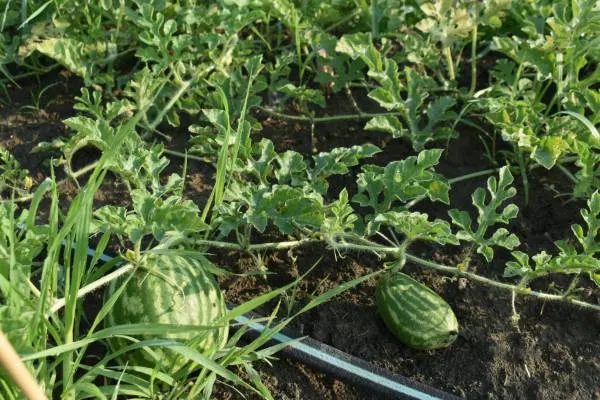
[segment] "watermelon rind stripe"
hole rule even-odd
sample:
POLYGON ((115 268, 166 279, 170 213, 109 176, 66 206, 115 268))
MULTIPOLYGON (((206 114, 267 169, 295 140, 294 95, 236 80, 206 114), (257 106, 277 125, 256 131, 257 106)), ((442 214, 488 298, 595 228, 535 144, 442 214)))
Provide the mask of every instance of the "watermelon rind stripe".
MULTIPOLYGON (((135 323, 152 323, 206 326, 221 318, 226 312, 225 302, 215 279, 209 271, 213 269, 208 259, 192 260, 179 256, 150 255, 136 268, 125 289, 108 314, 105 320, 106 327, 135 323)), ((180 332, 176 331, 165 334, 161 338, 193 343, 193 348, 206 355, 212 355, 226 344, 228 333, 228 326, 223 326, 210 331, 200 330, 196 332, 180 332)), ((172 350, 153 348, 154 352, 158 355, 160 364, 176 370, 183 366, 185 360, 172 350)), ((128 352, 123 358, 131 365, 147 366, 154 362, 145 350, 128 352)), ((109 345, 115 350, 130 344, 125 339, 110 338, 109 345)), ((112 282, 107 287, 105 296, 111 296, 123 282, 123 278, 112 282)), ((155 339, 146 335, 139 335, 138 340, 155 339)))
POLYGON ((455 316, 451 308, 439 295, 423 284, 400 272, 392 272, 387 274, 378 282, 376 290, 376 304, 386 325, 399 340, 409 346, 420 349, 434 349, 448 346, 456 339, 459 327, 455 316))

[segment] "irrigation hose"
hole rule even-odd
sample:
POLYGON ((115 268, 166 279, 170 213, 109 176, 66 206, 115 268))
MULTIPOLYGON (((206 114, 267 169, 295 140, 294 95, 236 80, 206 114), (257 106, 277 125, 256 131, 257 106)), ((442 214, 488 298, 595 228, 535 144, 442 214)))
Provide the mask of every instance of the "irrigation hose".
MULTIPOLYGON (((386 399, 448 400, 458 399, 458 397, 398 375, 392 373, 326 344, 308 337, 298 340, 301 336, 288 327, 281 332, 277 333, 267 345, 290 343, 279 353, 287 357, 303 363, 345 381, 379 394, 386 399)), ((262 319, 261 315, 252 313, 233 318, 238 325, 243 325, 249 328, 246 335, 252 339, 258 336, 268 327, 255 321, 262 319)), ((103 253, 98 259, 104 262, 112 261, 112 257, 103 253)), ((95 253, 94 249, 88 247, 88 256, 93 257, 95 253)), ((228 308, 235 307, 231 303, 228 308)))
MULTIPOLYGON (((387 399, 452 400, 458 397, 398 375, 392 373, 326 344, 313 339, 308 336, 299 341, 295 341, 279 352, 285 356, 301 362, 314 368, 332 375, 340 379, 376 393, 387 399)), ((261 317, 255 314, 252 318, 242 316, 235 318, 236 322, 242 323, 251 328, 247 335, 251 337, 257 337, 266 327, 259 323, 252 321, 261 317)), ((284 329, 282 333, 277 333, 269 344, 285 343, 296 340, 301 336, 296 334, 290 329, 284 329)))

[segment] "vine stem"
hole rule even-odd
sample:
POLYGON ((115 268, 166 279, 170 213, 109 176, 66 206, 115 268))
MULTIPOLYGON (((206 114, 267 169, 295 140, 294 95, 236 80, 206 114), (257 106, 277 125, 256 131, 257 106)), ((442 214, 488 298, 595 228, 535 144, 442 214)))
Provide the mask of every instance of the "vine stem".
MULTIPOLYGON (((17 83, 15 81, 20 79, 27 78, 32 76, 45 74, 50 72, 56 68, 62 66, 58 63, 56 63, 44 68, 37 70, 30 71, 17 75, 12 75, 10 78, 0 79, 0 81, 4 82, 7 81, 12 81, 13 83, 17 83)), ((22 87, 20 86, 17 84, 18 87, 22 87)))
MULTIPOLYGON (((423 267, 466 278, 491 286, 519 294, 527 295, 550 301, 564 301, 590 310, 600 311, 600 305, 593 304, 562 295, 556 295, 524 288, 520 286, 496 281, 468 271, 463 271, 457 267, 453 267, 432 262, 410 254, 405 252, 406 259, 423 267)), ((211 241, 200 241, 199 243, 215 247, 234 249, 255 250, 278 249, 286 249, 300 246, 307 243, 311 243, 322 241, 317 239, 300 239, 302 240, 251 245, 244 247, 235 243, 211 241)), ((363 244, 332 242, 327 243, 335 249, 342 249, 360 251, 374 251, 376 252, 397 254, 402 249, 398 247, 383 246, 372 242, 366 241, 367 244, 363 244)))
MULTIPOLYGON (((436 270, 448 274, 465 278, 514 293, 531 296, 545 300, 566 302, 589 310, 600 311, 600 305, 593 304, 564 295, 556 295, 524 288, 520 286, 496 281, 474 273, 462 270, 458 268, 429 261, 408 253, 404 253, 407 260, 426 268, 436 270)), ((197 244, 211 247, 236 250, 251 251, 290 249, 311 243, 324 242, 320 239, 306 238, 298 240, 255 244, 244 246, 237 243, 206 240, 197 240, 197 244)), ((384 246, 364 239, 362 244, 345 242, 327 241, 330 246, 338 250, 371 251, 388 254, 397 254, 403 251, 402 247, 392 246, 384 246)), ((76 298, 81 298, 133 270, 134 266, 130 263, 79 289, 76 298)), ((48 311, 47 316, 55 313, 65 306, 66 299, 62 298, 55 301, 48 311)))
POLYGON ((163 152, 167 154, 185 159, 185 158, 202 162, 208 162, 207 159, 197 156, 173 150, 167 149, 163 149, 163 152))
MULTIPOLYGON (((76 171, 69 174, 69 177, 75 179, 95 169, 99 162, 95 161, 76 171)), ((62 180, 57 184, 61 184, 67 181, 67 177, 66 178, 62 180)))
POLYGON ((266 250, 277 250, 294 248, 305 244, 322 242, 320 239, 305 238, 298 240, 292 241, 274 242, 268 243, 252 244, 245 246, 236 243, 205 240, 198 240, 194 242, 200 245, 204 245, 210 247, 237 250, 255 251, 266 250))
POLYGON ((600 305, 593 304, 562 295, 556 295, 524 288, 510 284, 496 281, 468 271, 463 271, 456 267, 452 267, 432 262, 407 253, 406 258, 411 261, 424 267, 463 277, 491 286, 517 293, 531 296, 550 301, 563 301, 591 310, 600 311, 600 305))
POLYGON ((562 165, 557 163, 557 166, 562 173, 573 183, 576 184, 578 183, 578 179, 566 168, 562 165))
MULTIPOLYGON (((448 184, 452 184, 466 180, 496 173, 501 169, 499 168, 494 168, 478 171, 460 176, 454 178, 448 179, 448 184)), ((404 206, 409 209, 416 205, 418 203, 425 199, 427 197, 424 195, 420 195, 422 196, 417 197, 408 203, 404 206)))
POLYGON ((471 52, 471 83, 469 93, 472 96, 475 92, 477 85, 477 44, 478 26, 477 22, 474 26, 472 33, 471 52))
POLYGON ((526 166, 522 150, 517 146, 515 146, 515 150, 517 154, 518 158, 519 169, 520 169, 522 183, 524 191, 525 203, 527 206, 529 203, 529 179, 528 179, 526 166))
MULTIPOLYGON (((74 172, 68 172, 67 177, 57 182, 57 186, 61 186, 67 183, 71 179, 76 179, 81 176, 95 169, 98 164, 98 160, 89 164, 74 172)), ((23 202, 30 201, 33 197, 32 193, 26 195, 19 198, 13 199, 9 199, 5 200, 0 198, 0 202, 10 201, 15 202, 23 202)))
MULTIPOLYGON (((199 240, 195 243, 202 245, 219 248, 238 250, 256 251, 270 249, 276 250, 279 249, 287 249, 296 247, 310 243, 320 242, 320 240, 306 238, 301 240, 267 243, 250 245, 245 247, 236 243, 212 241, 208 240, 199 240)), ((120 277, 130 272, 135 267, 131 264, 127 264, 114 271, 91 283, 80 288, 77 294, 77 298, 81 298, 120 277)), ((66 302, 66 298, 56 299, 48 311, 47 316, 55 313, 65 306, 66 302)), ((32 291, 39 294, 39 290, 32 285, 32 291)))
MULTIPOLYGON (((126 265, 114 271, 91 283, 80 288, 77 294, 77 298, 81 298, 120 277, 133 270, 134 265, 130 264, 126 264, 126 265)), ((55 313, 65 306, 66 302, 66 298, 62 298, 55 301, 53 305, 48 309, 47 316, 55 313)))
POLYGON ((318 123, 327 122, 349 120, 355 120, 368 119, 380 116, 403 116, 403 113, 399 112, 377 113, 343 114, 334 116, 316 117, 312 118, 301 115, 294 115, 282 113, 265 107, 256 107, 260 110, 272 116, 287 120, 318 123))
POLYGON ((447 64, 448 72, 449 77, 451 81, 455 81, 456 80, 454 63, 452 56, 450 47, 446 46, 443 50, 443 55, 445 56, 447 64))
MULTIPOLYGON (((600 311, 600 304, 594 304, 572 298, 566 295, 556 295, 524 288, 520 286, 496 281, 474 273, 462 270, 458 268, 437 263, 420 258, 409 253, 405 253, 406 260, 414 263, 426 268, 436 270, 444 273, 462 277, 491 286, 509 291, 512 293, 521 294, 535 297, 540 299, 552 301, 561 301, 573 304, 588 309, 596 311, 600 311)), ((374 244, 374 246, 366 245, 357 245, 350 243, 333 243, 333 247, 358 250, 371 250, 383 253, 398 253, 399 247, 387 247, 374 244)))

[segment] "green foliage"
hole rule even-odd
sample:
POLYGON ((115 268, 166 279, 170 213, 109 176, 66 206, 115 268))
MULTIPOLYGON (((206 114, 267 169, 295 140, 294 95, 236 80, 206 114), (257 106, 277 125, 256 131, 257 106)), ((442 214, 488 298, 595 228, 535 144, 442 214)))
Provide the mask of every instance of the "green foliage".
POLYGON ((403 211, 402 212, 390 211, 376 216, 375 222, 384 225, 391 226, 397 232, 403 234, 407 243, 410 243, 416 240, 422 240, 435 242, 439 244, 459 244, 459 239, 453 234, 449 222, 439 219, 430 222, 426 213, 403 211))
POLYGON ((19 57, 24 58, 29 57, 32 52, 36 51, 54 60, 85 80, 88 84, 92 82, 105 83, 111 83, 111 76, 108 74, 98 73, 98 71, 106 61, 100 61, 114 59, 116 56, 116 47, 114 43, 106 42, 91 43, 89 44, 81 42, 76 39, 52 36, 51 32, 43 32, 41 36, 31 36, 19 49, 19 57))
POLYGON ((387 132, 395 138, 404 136, 410 140, 415 150, 420 151, 427 142, 453 137, 455 133, 450 129, 438 126, 457 117, 450 109, 456 104, 453 98, 445 96, 439 98, 426 105, 425 101, 429 96, 428 90, 435 86, 431 78, 419 75, 416 71, 406 66, 403 72, 406 83, 401 83, 399 69, 397 63, 392 59, 384 57, 375 47, 370 35, 362 33, 343 36, 338 42, 336 50, 347 55, 353 59, 359 58, 369 67, 368 76, 380 85, 369 92, 368 96, 374 100, 382 107, 388 110, 396 111, 403 117, 404 123, 394 115, 381 116, 375 117, 368 122, 364 129, 387 132), (405 97, 401 96, 405 91, 405 97))
POLYGON ((328 205, 324 220, 321 226, 321 229, 326 236, 330 238, 338 234, 352 232, 355 227, 355 224, 359 219, 350 204, 349 197, 347 190, 345 188, 339 193, 339 198, 328 205))
POLYGON ((598 46, 597 29, 600 23, 600 12, 595 1, 579 0, 552 4, 540 1, 533 4, 519 3, 511 16, 521 28, 520 34, 494 36, 492 40, 492 48, 508 57, 498 61, 492 75, 494 84, 488 89, 489 93, 482 101, 487 118, 503 139, 514 144, 516 149, 529 154, 532 160, 548 169, 562 166, 562 160, 577 154, 579 171, 575 174, 573 194, 578 197, 588 197, 598 188, 591 171, 597 169, 597 161, 590 155, 598 145, 598 137, 593 134, 598 117, 597 90, 591 88, 599 82, 600 74, 597 65, 599 54, 595 50, 598 46), (582 117, 587 123, 578 124, 582 117))
POLYGON ((587 273, 592 280, 600 287, 600 263, 596 257, 600 250, 600 245, 596 239, 600 230, 600 193, 595 191, 587 202, 587 209, 581 209, 581 215, 586 225, 585 229, 581 224, 571 224, 571 229, 580 248, 564 240, 554 242, 559 251, 558 255, 553 256, 543 251, 531 257, 535 265, 531 265, 529 256, 522 252, 513 252, 512 254, 516 261, 508 262, 504 273, 506 277, 517 276, 524 277, 529 280, 553 273, 559 273, 576 274, 587 273))
POLYGON ((248 222, 252 225, 260 232, 264 232, 268 221, 271 220, 276 227, 283 233, 292 233, 297 226, 303 227, 306 226, 317 227, 321 225, 322 221, 323 210, 322 199, 316 194, 311 194, 305 193, 300 189, 282 185, 275 185, 268 189, 253 193, 252 201, 249 205, 248 222))
POLYGON ((22 168, 19 162, 14 158, 10 152, 1 146, 0 147, 0 199, 11 196, 14 190, 18 195, 27 192, 31 187, 33 183, 28 171, 22 168))
MULTIPOLYGON (((51 151, 50 169, 43 163, 32 177, 3 146, 0 155, 0 324, 45 389, 62 398, 94 397, 179 398, 210 398, 217 378, 267 398, 272 397, 252 364, 269 359, 281 346, 257 350, 292 319, 275 322, 276 308, 266 322, 271 326, 255 340, 242 346, 243 326, 216 355, 207 356, 168 337, 172 324, 124 324, 106 329, 98 328, 119 296, 118 288, 95 316, 85 315, 82 289, 98 288, 114 278, 116 261, 102 266, 97 262, 107 245, 116 245, 131 269, 156 255, 194 257, 215 247, 250 252, 264 274, 263 252, 319 241, 340 256, 360 251, 392 259, 388 267, 337 286, 298 307, 303 313, 388 268, 401 267, 407 262, 523 294, 569 302, 598 311, 598 305, 578 295, 593 282, 600 285, 598 230, 600 226, 600 95, 597 88, 600 81, 600 10, 595 0, 552 1, 466 0, 277 1, 241 0, 210 2, 162 1, 0 1, 0 102, 9 106, 21 102, 12 98, 19 85, 40 80, 49 70, 70 78, 69 85, 82 83, 81 93, 75 100, 74 115, 64 121, 68 133, 37 144, 35 151, 51 151), (588 201, 579 221, 572 225, 573 238, 555 241, 557 250, 528 254, 508 227, 519 217, 511 170, 506 165, 517 165, 523 184, 569 192, 556 194, 588 201), (506 263, 505 277, 521 279, 514 285, 479 275, 464 265, 444 266, 414 256, 408 251, 416 240, 435 247, 465 244, 489 261, 503 262, 498 247, 510 250, 515 260, 506 263), (490 165, 457 177, 436 147, 448 145, 460 134, 482 140, 490 165), (157 353, 166 349, 195 362, 177 375, 157 364, 152 370, 117 362, 123 352, 157 353), (450 183, 499 171, 472 194, 473 212, 457 210, 450 196, 450 183), (200 163, 215 173, 205 181, 214 188, 199 204, 186 197, 185 175, 200 163), (127 193, 115 202, 105 196, 100 207, 93 196, 109 172, 127 193), (363 133, 340 140, 338 126, 361 121, 365 130, 389 135, 380 142, 360 141, 363 133), (89 356, 92 343, 103 345, 118 336, 125 341, 123 349, 113 349, 100 362, 89 356), (73 170, 77 157, 92 147, 101 155, 80 171, 73 170), (311 131, 312 154, 301 153, 294 136, 311 131), (414 151, 399 158, 388 139, 407 140, 414 151), (60 194, 67 183, 75 182, 81 189, 70 204, 60 194), (567 289, 554 295, 557 274, 569 274, 574 278, 567 289), (170 158, 187 156, 181 175, 167 172, 170 158), (538 165, 550 171, 543 180, 526 179, 538 165), (99 250, 89 259, 87 246, 93 235, 99 250), (426 213, 420 202, 436 202, 435 214, 426 213), (439 218, 439 207, 449 208, 450 221, 439 218), (554 186, 556 174, 563 174, 567 180, 554 186), (158 338, 145 340, 149 330, 158 338)), ((243 303, 223 317, 222 324, 287 292, 298 281, 243 303)), ((0 398, 20 396, 12 383, 0 376, 0 398)), ((466 158, 481 159, 474 149, 461 147, 466 158)), ((230 273, 216 265, 210 273, 230 273)))
POLYGON ((327 179, 332 176, 349 173, 349 168, 358 165, 362 159, 371 157, 380 151, 376 146, 369 144, 347 148, 337 148, 329 152, 322 152, 312 157, 310 165, 301 154, 294 151, 287 151, 278 155, 274 150, 272 142, 264 139, 255 145, 253 151, 254 157, 248 161, 247 166, 238 170, 239 176, 227 190, 225 204, 219 211, 218 223, 221 236, 227 236, 231 231, 240 229, 245 226, 250 226, 262 233, 271 221, 282 233, 289 234, 295 232, 300 228, 307 228, 317 229, 325 223, 328 227, 324 231, 343 229, 354 222, 354 218, 348 223, 349 214, 347 202, 348 192, 340 193, 340 203, 334 203, 330 206, 333 210, 338 209, 331 220, 326 211, 328 207, 325 203, 323 196, 327 193, 329 184, 327 179))
POLYGON ((125 207, 105 206, 98 209, 95 213, 96 219, 95 223, 100 231, 113 233, 121 237, 126 237, 134 243, 140 243, 143 237, 151 234, 155 240, 160 241, 164 239, 168 232, 173 231, 182 233, 199 232, 206 228, 206 224, 200 219, 198 206, 190 200, 182 200, 180 196, 172 194, 162 199, 165 194, 159 195, 150 193, 143 189, 136 189, 131 192, 133 210, 129 212, 125 207))
POLYGON ((367 216, 367 233, 371 234, 377 231, 379 222, 375 219, 377 215, 390 211, 401 210, 409 201, 425 196, 431 200, 449 204, 449 198, 448 193, 450 186, 445 178, 434 171, 433 167, 438 164, 442 151, 438 149, 420 151, 419 156, 410 156, 404 160, 391 162, 384 167, 372 165, 364 165, 357 179, 358 190, 352 201, 363 207, 370 207, 374 213, 367 216))
POLYGON ((493 246, 499 246, 511 250, 520 245, 520 241, 516 235, 511 233, 505 228, 498 228, 489 237, 488 230, 498 223, 507 224, 518 215, 518 207, 514 204, 503 205, 509 199, 515 196, 517 190, 512 187, 513 177, 508 167, 501 167, 498 179, 490 177, 487 182, 487 196, 485 188, 477 188, 472 196, 472 201, 478 213, 476 230, 474 229, 471 218, 468 212, 455 209, 450 210, 449 214, 454 225, 458 226, 459 230, 456 234, 457 239, 471 242, 477 246, 477 252, 483 255, 488 262, 492 261, 494 254, 493 246))

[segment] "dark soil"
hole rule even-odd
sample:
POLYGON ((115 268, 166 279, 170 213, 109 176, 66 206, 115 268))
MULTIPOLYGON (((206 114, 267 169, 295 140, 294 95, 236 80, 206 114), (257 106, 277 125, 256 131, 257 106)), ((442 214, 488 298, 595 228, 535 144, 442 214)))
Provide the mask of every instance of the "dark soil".
MULTIPOLYGON (((415 351, 404 346, 392 337, 377 315, 374 303, 374 279, 297 318, 293 329, 393 372, 457 395, 472 398, 507 399, 600 399, 600 315, 571 306, 518 297, 515 304, 521 319, 513 324, 510 293, 407 265, 408 272, 430 286, 451 304, 461 325, 460 337, 450 348, 434 351, 415 351)), ((266 280, 259 276, 221 279, 228 301, 240 302, 290 281, 306 271, 322 257, 317 267, 301 284, 294 310, 314 295, 379 268, 383 261, 369 254, 351 254, 339 259, 322 246, 315 245, 286 252, 269 252, 263 260, 271 273, 266 280)), ((29 154, 36 144, 68 133, 60 121, 72 114, 72 99, 78 92, 79 82, 60 79, 61 83, 45 94, 54 101, 40 110, 22 109, 23 105, 32 104, 28 92, 40 89, 36 84, 11 92, 11 106, 0 108, 0 144, 9 149, 38 182, 48 175, 49 154, 29 154)), ((569 189, 563 175, 539 169, 530 175, 530 205, 525 205, 519 176, 514 179, 519 193, 515 202, 521 209, 518 221, 509 227, 522 241, 521 250, 532 253, 541 250, 553 251, 553 240, 571 237, 570 224, 581 221, 578 211, 584 203, 553 196, 569 189)), ((377 396, 290 360, 279 360, 273 366, 259 365, 260 373, 276 399, 369 399, 377 396)), ((315 129, 318 151, 324 151, 336 147, 371 142, 385 148, 372 162, 382 164, 414 154, 409 145, 401 140, 388 141, 384 136, 362 131, 363 121, 344 124, 319 124, 315 129)), ((451 141, 438 171, 450 178, 494 166, 483 156, 483 146, 475 133, 463 130, 458 139, 451 141)), ((267 118, 260 113, 256 116, 265 122, 262 136, 272 139, 277 150, 294 149, 308 154, 311 150, 310 132, 306 124, 267 118)), ((212 168, 204 162, 191 161, 188 166, 186 195, 202 207, 212 187, 212 168)), ((457 247, 424 247, 412 249, 416 255, 450 265, 463 261, 468 249, 457 247)), ((257 267, 248 255, 220 251, 212 257, 216 263, 235 272, 246 272, 257 267)), ((451 191, 452 207, 470 209, 470 195, 475 188, 485 184, 485 177, 457 183, 451 191)), ((96 197, 99 203, 128 203, 127 190, 115 178, 109 177, 96 197)), ((472 257, 471 269, 483 275, 500 279, 509 254, 499 251, 492 264, 485 264, 480 257, 472 257)), ((415 209, 446 219, 447 206, 423 201, 415 209)), ((332 180, 329 194, 334 197, 342 187, 354 188, 354 173, 332 180)), ((339 95, 327 110, 330 114, 353 113, 350 101, 339 95)), ((62 189, 64 205, 77 192, 76 184, 67 182, 62 189)), ((241 398, 235 391, 221 386, 217 397, 225 399, 241 398)), ((169 146, 178 149, 184 148, 187 135, 181 132, 169 146)), ((93 152, 83 152, 78 163, 82 166, 92 161, 93 152)), ((600 290, 590 291, 588 301, 600 302, 600 290)), ((171 170, 180 170, 180 160, 174 158, 171 170)), ((556 280, 555 285, 563 289, 569 282, 556 280)), ((362 106, 367 110, 373 106, 365 102, 362 106)), ((53 75, 48 82, 57 81, 53 75)))

